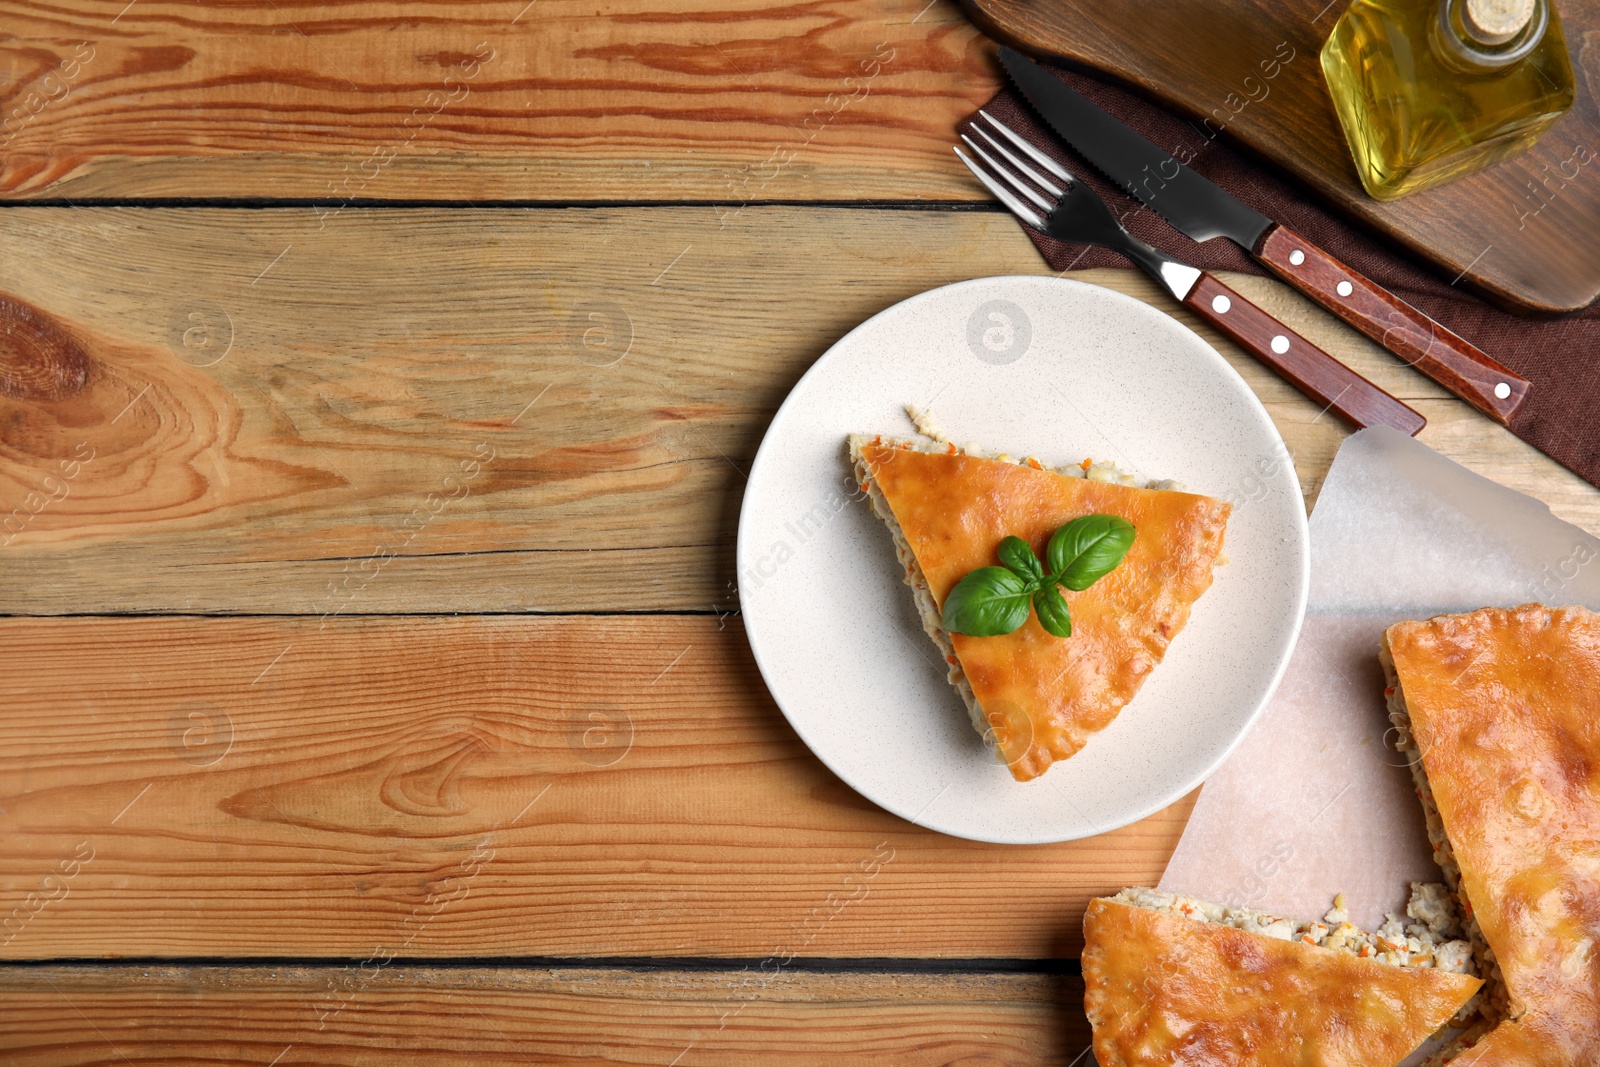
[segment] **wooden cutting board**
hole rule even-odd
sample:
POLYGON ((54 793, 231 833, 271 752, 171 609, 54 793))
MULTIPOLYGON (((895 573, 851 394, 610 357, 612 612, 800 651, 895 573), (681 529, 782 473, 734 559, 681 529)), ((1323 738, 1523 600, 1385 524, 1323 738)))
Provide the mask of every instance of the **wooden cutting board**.
POLYGON ((1322 75, 1318 53, 1347 3, 1335 0, 1165 0, 1157 13, 1143 0, 961 0, 975 20, 991 35, 1038 55, 1054 57, 1107 74, 1286 168, 1344 211, 1435 265, 1446 278, 1458 278, 1514 312, 1566 312, 1585 307, 1600 294, 1600 113, 1594 92, 1600 77, 1600 1, 1565 0, 1559 4, 1579 90, 1577 104, 1532 150, 1477 174, 1393 203, 1376 202, 1362 190, 1322 75))

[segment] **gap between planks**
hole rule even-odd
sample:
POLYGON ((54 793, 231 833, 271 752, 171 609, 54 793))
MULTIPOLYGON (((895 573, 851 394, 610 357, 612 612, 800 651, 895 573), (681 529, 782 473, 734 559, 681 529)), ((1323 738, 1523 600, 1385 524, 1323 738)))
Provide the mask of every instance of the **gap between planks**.
MULTIPOLYGON (((623 972, 648 972, 741 973, 773 966, 774 957, 753 958, 672 956, 626 957, 520 957, 463 956, 439 959, 393 957, 384 966, 438 970, 496 970, 508 972, 595 970, 623 972)), ((924 957, 795 957, 782 961, 783 970, 811 974, 973 975, 997 974, 1082 976, 1080 959, 924 957)), ((183 968, 336 970, 351 967, 353 959, 290 957, 208 957, 188 956, 180 958, 157 957, 97 958, 91 957, 6 960, 0 963, 0 971, 47 970, 51 968, 90 968, 113 972, 179 967, 183 968)))

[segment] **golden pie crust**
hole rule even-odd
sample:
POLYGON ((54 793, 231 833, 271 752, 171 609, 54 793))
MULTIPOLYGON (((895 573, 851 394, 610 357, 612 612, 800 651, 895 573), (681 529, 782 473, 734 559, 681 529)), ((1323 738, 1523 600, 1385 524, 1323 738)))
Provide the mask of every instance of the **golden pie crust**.
POLYGON ((997 564, 996 547, 1007 534, 1028 539, 1042 560, 1051 533, 1071 519, 1095 513, 1122 516, 1137 528, 1133 545, 1121 565, 1083 592, 1063 591, 1073 618, 1073 635, 1065 640, 1046 633, 1033 615, 1013 634, 979 638, 952 633, 955 654, 1015 779, 1027 781, 1080 750, 1091 734, 1106 727, 1135 694, 1188 619, 1192 605, 1211 584, 1231 506, 1225 502, 1184 492, 1127 487, 959 453, 930 453, 875 442, 861 447, 861 456, 888 503, 941 611, 948 591, 971 570, 997 564))
POLYGON ((1464 1067, 1592 1067, 1600 1063, 1600 744, 1600 616, 1583 609, 1527 605, 1395 624, 1385 634, 1431 793, 1458 867, 1463 898, 1500 967, 1509 997, 1510 1017, 1453 1062, 1464 1067))
POLYGON ((1098 898, 1090 903, 1084 923, 1086 946, 1082 957, 1086 1011, 1093 1028, 1093 1048, 1100 1067, 1392 1067, 1447 1021, 1482 985, 1478 978, 1430 968, 1399 967, 1327 948, 1277 938, 1098 898))

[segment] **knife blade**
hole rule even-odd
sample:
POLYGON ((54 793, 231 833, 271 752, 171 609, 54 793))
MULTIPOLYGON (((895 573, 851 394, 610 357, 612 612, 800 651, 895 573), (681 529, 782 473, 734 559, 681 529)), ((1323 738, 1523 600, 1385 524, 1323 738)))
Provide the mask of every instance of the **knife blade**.
POLYGON ((1118 186, 1198 243, 1224 236, 1238 244, 1269 269, 1381 345, 1502 424, 1508 423, 1531 389, 1528 382, 1440 324, 1294 232, 1249 207, 1096 105, 1039 64, 1007 46, 999 49, 1000 61, 1022 94, 1055 133, 1118 186))

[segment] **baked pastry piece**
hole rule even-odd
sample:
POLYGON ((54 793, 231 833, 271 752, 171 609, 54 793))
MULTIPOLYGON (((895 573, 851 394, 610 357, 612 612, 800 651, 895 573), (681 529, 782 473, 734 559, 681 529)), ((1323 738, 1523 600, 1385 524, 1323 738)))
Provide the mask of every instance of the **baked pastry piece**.
POLYGON ((1529 605, 1395 624, 1384 633, 1381 657, 1389 676, 1390 713, 1410 760, 1436 855, 1459 899, 1487 984, 1483 1026, 1452 1050, 1470 1067, 1591 1067, 1600 1063, 1600 721, 1600 616, 1583 609, 1529 605))
POLYGON ((1080 750, 1091 734, 1106 727, 1134 695, 1187 621, 1192 605, 1211 584, 1231 505, 1211 498, 1164 488, 1141 488, 1106 479, 1116 475, 1087 467, 1054 470, 1037 462, 974 454, 947 442, 854 436, 848 441, 858 479, 891 531, 926 630, 950 665, 948 677, 967 704, 975 729, 990 740, 1017 780, 1029 780, 1080 750), (1008 534, 1028 540, 1042 557, 1051 533, 1071 519, 1095 513, 1121 516, 1134 524, 1137 537, 1120 566, 1085 591, 1064 593, 1074 621, 1070 639, 1049 635, 1033 614, 1012 634, 983 637, 950 634, 939 622, 945 597, 960 579, 977 568, 995 565, 997 544, 1008 534))
POLYGON ((1421 939, 1405 932, 1367 933, 1346 924, 1301 923, 1148 889, 1126 889, 1116 897, 1092 900, 1086 914, 1083 964, 1086 1012, 1093 1028, 1094 1057, 1104 1067, 1392 1067, 1453 1017, 1482 986, 1479 978, 1440 966, 1467 968, 1470 957, 1463 942, 1435 942, 1423 927, 1421 939))

